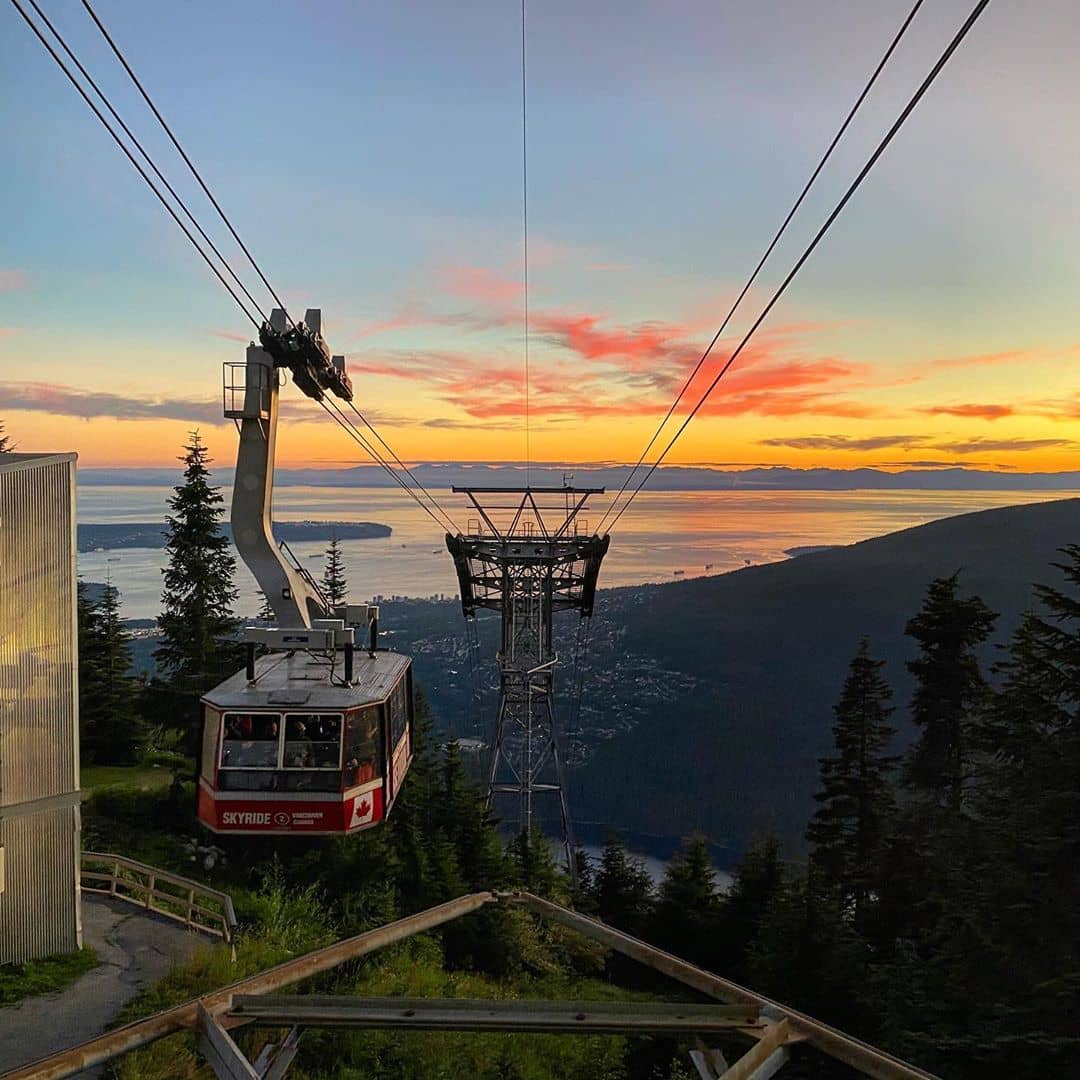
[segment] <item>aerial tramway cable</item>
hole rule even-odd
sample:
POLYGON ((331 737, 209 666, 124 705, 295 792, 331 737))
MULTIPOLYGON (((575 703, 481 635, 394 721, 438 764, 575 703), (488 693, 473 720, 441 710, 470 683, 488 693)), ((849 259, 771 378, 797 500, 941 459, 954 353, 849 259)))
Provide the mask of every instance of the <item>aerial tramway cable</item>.
POLYGON ((407 474, 414 484, 439 510, 449 523, 451 532, 461 532, 459 528, 447 512, 443 510, 441 506, 415 474, 398 456, 367 418, 362 414, 353 401, 349 400, 347 405, 370 431, 403 471, 407 474))
MULTIPOLYGON (((266 322, 266 314, 178 193, 36 1, 27 1, 125 134, 258 314, 266 322)), ((259 322, 223 276, 219 268, 192 234, 50 43, 17 0, 12 0, 13 5, 161 203, 254 327, 259 329, 259 322)), ((245 255, 290 323, 295 326, 285 306, 169 126, 90 4, 83 0, 84 6, 245 255)), ((438 511, 444 520, 439 520, 344 416, 335 419, 402 488, 407 491, 440 527, 459 532, 456 525, 434 497, 351 400, 348 404, 403 471, 438 511)))
POLYGON ((343 412, 338 404, 332 398, 328 397, 318 402, 324 411, 392 478, 428 515, 440 528, 453 532, 460 531, 431 494, 424 490, 436 511, 443 516, 443 520, 417 495, 416 491, 408 486, 343 412))
POLYGON ((871 170, 952 55, 991 1, 979 0, 965 21, 860 171, 773 295, 655 461, 612 520, 609 530, 613 528, 665 458, 676 442, 788 287, 871 170))
POLYGON ((883 70, 925 0, 915 0, 914 4, 814 169, 806 183, 725 316, 720 326, 690 373, 633 467, 627 475, 600 522, 599 531, 632 481, 697 375, 719 340, 768 259, 777 245, 883 70))
POLYGON ((190 158, 136 75, 112 37, 88 1, 81 0, 84 7, 185 163, 278 306, 285 314, 287 319, 292 322, 286 307, 259 266, 190 158))
POLYGON ((251 294, 210 237, 196 219, 183 199, 163 174, 139 140, 122 118, 97 83, 35 0, 28 0, 30 5, 56 39, 74 65, 108 110, 113 118, 172 197, 238 287, 263 320, 267 319, 266 313, 251 294))
POLYGON ((529 259, 527 114, 526 23, 526 0, 520 0, 521 46, 522 188, 523 284, 522 294, 523 304, 524 412, 526 477, 526 486, 530 486, 531 473, 530 424, 530 367, 529 344, 529 259))
MULTIPOLYGON (((260 323, 249 310, 193 235, 109 122, 18 0, 10 1, 49 54, 120 148, 142 178, 250 322, 258 330, 260 323)), ((58 40, 63 41, 54 29, 58 40)))

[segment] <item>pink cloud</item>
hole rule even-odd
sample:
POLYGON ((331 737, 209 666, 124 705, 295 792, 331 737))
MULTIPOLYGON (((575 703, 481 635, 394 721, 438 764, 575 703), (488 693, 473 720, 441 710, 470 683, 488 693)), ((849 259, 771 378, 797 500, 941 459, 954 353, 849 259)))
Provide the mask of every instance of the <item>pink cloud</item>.
POLYGON ((221 329, 213 329, 209 332, 214 336, 230 341, 247 344, 252 340, 252 335, 221 329))
POLYGON ((25 288, 28 284, 28 277, 24 272, 16 269, 4 269, 0 268, 0 292, 12 291, 18 289, 25 288))
POLYGON ((505 303, 512 300, 521 300, 523 286, 522 279, 506 277, 483 267, 466 265, 453 265, 443 269, 439 275, 441 287, 449 293, 460 298, 491 303, 505 303))

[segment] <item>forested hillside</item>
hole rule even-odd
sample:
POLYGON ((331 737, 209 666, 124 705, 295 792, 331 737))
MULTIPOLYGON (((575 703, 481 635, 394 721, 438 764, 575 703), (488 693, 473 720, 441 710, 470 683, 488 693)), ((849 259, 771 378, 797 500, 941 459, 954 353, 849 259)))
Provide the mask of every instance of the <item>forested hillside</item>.
MULTIPOLYGON (((1058 549, 1080 537, 1080 500, 1072 499, 963 515, 856 544, 721 576, 600 593, 595 639, 613 635, 613 653, 649 656, 664 668, 684 672, 693 684, 664 703, 651 703, 634 729, 601 743, 573 779, 572 807, 579 822, 607 823, 666 842, 699 828, 737 854, 756 831, 776 831, 789 851, 799 850, 817 779, 817 759, 830 747, 831 706, 837 699, 848 662, 865 635, 897 694, 899 746, 912 737, 906 707, 913 685, 904 664, 914 650, 903 632, 932 579, 957 573, 963 592, 978 594, 999 617, 993 635, 977 652, 984 664, 994 660, 1033 600, 1032 583, 1046 580, 1058 549)), ((602 643, 593 666, 605 663, 602 643)))

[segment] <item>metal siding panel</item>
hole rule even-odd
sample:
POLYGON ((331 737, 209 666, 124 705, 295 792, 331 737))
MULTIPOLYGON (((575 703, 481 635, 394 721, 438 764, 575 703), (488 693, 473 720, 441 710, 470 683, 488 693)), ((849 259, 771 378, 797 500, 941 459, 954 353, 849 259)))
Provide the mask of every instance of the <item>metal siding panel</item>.
POLYGON ((79 809, 77 804, 5 816, 5 807, 14 812, 22 804, 78 792, 78 753, 75 528, 75 467, 73 455, 5 455, 0 461, 0 842, 5 848, 5 883, 0 898, 0 964, 74 950, 82 943, 79 898, 79 809))
POLYGON ((74 463, 54 460, 41 463, 30 460, 0 470, 0 807, 74 791, 78 789, 74 536, 74 463))
POLYGON ((81 946, 81 923, 79 905, 79 807, 69 806, 0 820, 0 842, 5 847, 6 879, 4 891, 0 895, 0 964, 20 962, 36 957, 74 951, 81 946))

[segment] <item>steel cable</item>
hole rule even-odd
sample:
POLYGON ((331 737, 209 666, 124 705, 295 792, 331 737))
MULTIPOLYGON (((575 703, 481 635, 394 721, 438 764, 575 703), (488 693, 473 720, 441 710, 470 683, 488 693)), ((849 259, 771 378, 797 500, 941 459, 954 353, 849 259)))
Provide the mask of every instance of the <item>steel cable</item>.
POLYGON ((106 118, 18 0, 10 1, 60 69, 65 75, 181 230, 251 323, 257 330, 260 325, 190 231, 106 118))
POLYGON ((612 520, 610 528, 614 527, 671 449, 780 298, 886 149, 957 48, 988 5, 990 0, 979 1, 860 171, 773 295, 661 453, 612 520))
POLYGON ((606 511, 598 527, 599 532, 634 477, 723 333, 803 202, 906 32, 924 1, 917 0, 908 14, 803 188, 730 308, 717 331, 692 370, 637 461, 624 480, 622 485, 606 511))
POLYGON ((266 277, 197 169, 127 61, 124 55, 87 0, 82 0, 83 6, 95 24, 189 169, 278 306, 285 314, 289 322, 295 324, 289 316, 285 305, 266 277))

